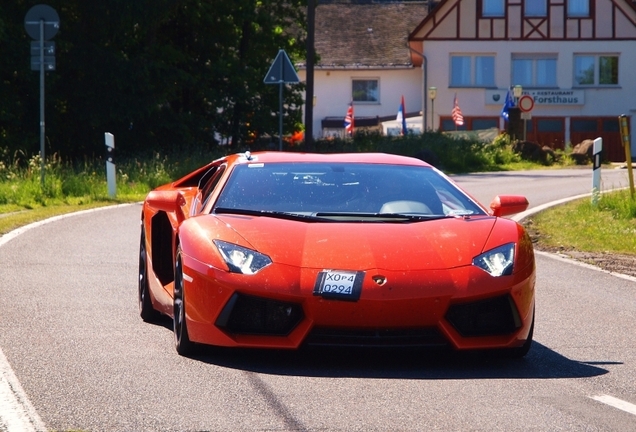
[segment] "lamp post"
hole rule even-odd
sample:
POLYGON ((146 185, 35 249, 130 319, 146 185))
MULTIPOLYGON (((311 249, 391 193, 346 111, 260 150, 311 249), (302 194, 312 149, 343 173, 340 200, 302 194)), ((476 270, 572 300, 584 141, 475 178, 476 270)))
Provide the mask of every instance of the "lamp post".
POLYGON ((437 88, 435 87, 429 87, 428 92, 429 97, 431 100, 431 121, 432 129, 434 132, 435 128, 434 125, 435 124, 434 119, 434 101, 436 97, 437 92, 437 88))
POLYGON ((515 105, 519 104, 518 103, 519 98, 522 96, 523 89, 521 85, 515 85, 513 88, 513 94, 515 98, 515 105))

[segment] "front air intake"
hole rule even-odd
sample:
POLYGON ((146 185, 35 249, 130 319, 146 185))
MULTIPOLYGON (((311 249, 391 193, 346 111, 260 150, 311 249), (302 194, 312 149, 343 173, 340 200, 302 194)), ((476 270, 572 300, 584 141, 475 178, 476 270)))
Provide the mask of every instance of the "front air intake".
POLYGON ((235 334, 269 335, 284 336, 289 334, 300 322, 304 317, 302 308, 299 304, 280 301, 253 296, 235 293, 226 304, 215 324, 227 332, 235 334))
POLYGON ((512 299, 509 295, 505 295, 488 299, 465 303, 455 304, 450 306, 445 316, 446 320, 464 337, 508 335, 512 333, 521 327, 521 321, 517 310, 512 299))

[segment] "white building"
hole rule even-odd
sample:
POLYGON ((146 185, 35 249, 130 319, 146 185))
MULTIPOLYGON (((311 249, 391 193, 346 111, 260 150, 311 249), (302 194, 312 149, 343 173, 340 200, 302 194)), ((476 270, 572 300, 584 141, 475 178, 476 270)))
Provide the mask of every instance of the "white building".
MULTIPOLYGON (((320 58, 315 69, 315 86, 314 129, 316 137, 336 132, 349 103, 353 98, 356 117, 377 118, 376 122, 395 119, 401 95, 405 97, 407 118, 425 114, 422 124, 428 128, 451 130, 456 128, 451 116, 455 95, 466 122, 460 129, 484 129, 495 126, 505 130, 505 123, 500 114, 507 91, 511 86, 522 85, 524 94, 533 95, 535 104, 526 123, 527 139, 557 148, 589 138, 604 137, 604 156, 613 161, 625 161, 618 125, 618 115, 628 115, 631 130, 636 132, 636 81, 633 76, 636 65, 636 7, 631 0, 442 0, 429 12, 427 2, 352 4, 320 4, 316 11, 316 51, 320 58), (417 13, 420 19, 409 29, 409 50, 393 34, 403 38, 403 31, 411 25, 417 13), (428 87, 437 87, 434 103, 428 96, 428 87), (410 56, 407 61, 399 61, 405 54, 410 56)), ((631 153, 636 156, 636 140, 632 132, 631 153)))
MULTIPOLYGON (((371 1, 355 3, 329 0, 320 0, 316 9, 315 28, 315 46, 317 57, 314 73, 314 86, 313 129, 315 138, 344 135, 344 117, 351 102, 354 108, 354 125, 356 130, 363 128, 381 130, 383 121, 395 120, 402 97, 404 97, 409 127, 421 129, 422 119, 415 125, 410 118, 420 115, 422 104, 422 69, 413 65, 408 44, 408 35, 426 16, 428 9, 428 1, 401 2, 371 1)), ((305 80, 305 65, 300 65, 299 78, 305 80)))

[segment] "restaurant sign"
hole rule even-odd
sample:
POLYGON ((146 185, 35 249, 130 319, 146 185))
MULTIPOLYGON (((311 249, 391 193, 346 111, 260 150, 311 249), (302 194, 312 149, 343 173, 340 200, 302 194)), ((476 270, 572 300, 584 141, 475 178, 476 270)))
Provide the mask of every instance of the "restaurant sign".
MULTIPOLYGON (((573 105, 585 105, 584 97, 585 95, 585 90, 547 89, 532 89, 530 90, 523 90, 523 95, 528 95, 532 96, 536 105, 552 106, 573 105)), ((506 98, 507 89, 499 90, 485 90, 486 105, 503 105, 506 98)))

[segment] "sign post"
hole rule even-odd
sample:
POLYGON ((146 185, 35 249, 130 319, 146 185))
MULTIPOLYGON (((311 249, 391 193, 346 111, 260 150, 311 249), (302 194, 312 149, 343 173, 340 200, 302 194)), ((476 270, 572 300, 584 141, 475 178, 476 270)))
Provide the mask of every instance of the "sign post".
POLYGON ((300 80, 288 56, 285 51, 281 49, 277 55, 264 79, 265 84, 279 84, 279 151, 282 151, 283 119, 283 84, 288 83, 298 83, 300 80))
POLYGON ((41 169, 41 185, 44 186, 45 166, 45 112, 44 108, 45 94, 45 70, 51 71, 55 70, 55 44, 51 42, 46 44, 45 41, 54 37, 59 29, 59 17, 55 9, 47 5, 36 5, 29 9, 25 17, 25 29, 28 35, 37 42, 31 42, 31 69, 40 72, 40 147, 41 169))
POLYGON ((625 150, 626 159, 626 163, 627 167, 630 186, 630 190, 631 198, 634 199, 635 197, 634 182, 632 166, 631 145, 630 135, 629 130, 628 120, 627 116, 623 114, 624 115, 619 116, 619 123, 621 136, 622 140, 621 142, 625 150))
POLYGON ((596 206, 598 203, 598 199, 600 195, 601 189, 601 156, 603 140, 599 137, 594 140, 593 145, 593 177, 592 200, 592 205, 596 206))
POLYGON ((527 121, 531 119, 531 112, 533 108, 535 103, 533 97, 529 95, 523 95, 518 102, 518 106, 521 112, 521 117, 524 121, 523 140, 526 141, 527 121))

